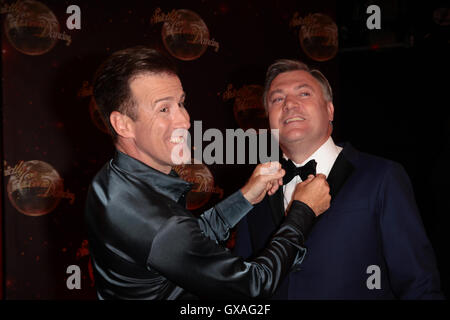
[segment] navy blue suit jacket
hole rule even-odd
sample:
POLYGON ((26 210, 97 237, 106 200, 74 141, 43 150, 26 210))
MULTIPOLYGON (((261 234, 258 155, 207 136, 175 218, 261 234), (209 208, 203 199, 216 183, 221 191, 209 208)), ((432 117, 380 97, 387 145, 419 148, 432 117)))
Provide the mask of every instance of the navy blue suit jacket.
MULTIPOLYGON (((318 217, 305 243, 307 253, 301 265, 290 273, 289 277, 281 284, 274 298, 281 299, 441 299, 440 281, 433 250, 425 232, 415 201, 411 184, 405 171, 398 163, 356 151, 349 144, 345 144, 328 177, 332 199, 330 208, 318 217), (380 288, 374 288, 378 276, 380 288), (373 270, 371 266, 379 266, 379 272, 373 270)), ((268 196, 249 213, 240 223, 237 230, 235 253, 247 258, 261 250, 282 221, 284 214, 282 187, 274 196, 268 196)))

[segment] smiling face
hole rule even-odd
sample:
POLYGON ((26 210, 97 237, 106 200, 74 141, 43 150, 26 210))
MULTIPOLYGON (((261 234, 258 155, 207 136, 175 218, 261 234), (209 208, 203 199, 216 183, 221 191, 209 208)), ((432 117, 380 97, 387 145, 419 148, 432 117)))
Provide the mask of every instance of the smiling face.
POLYGON ((123 133, 119 133, 121 144, 129 155, 164 173, 170 172, 171 166, 175 164, 174 157, 175 150, 184 150, 183 158, 190 159, 189 149, 186 147, 188 130, 190 126, 190 118, 184 106, 185 94, 178 76, 162 73, 164 74, 147 74, 139 75, 130 82, 130 87, 134 102, 137 106, 137 120, 133 121, 128 118, 123 133))
POLYGON ((282 73, 277 76, 272 82, 268 91, 267 98, 267 106, 270 124, 271 129, 279 129, 279 139, 283 152, 289 154, 301 148, 307 153, 311 153, 318 149, 328 138, 331 133, 331 126, 329 122, 333 120, 334 108, 332 102, 324 99, 323 91, 321 86, 315 78, 307 72, 302 70, 295 70, 282 73))

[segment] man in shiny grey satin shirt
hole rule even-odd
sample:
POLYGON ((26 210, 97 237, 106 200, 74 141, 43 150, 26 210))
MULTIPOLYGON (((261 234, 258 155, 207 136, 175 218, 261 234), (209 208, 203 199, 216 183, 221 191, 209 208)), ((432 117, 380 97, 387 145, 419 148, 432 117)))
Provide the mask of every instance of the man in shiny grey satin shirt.
MULTIPOLYGON (((186 143, 186 133, 190 126, 189 116, 184 106, 185 94, 172 61, 160 52, 144 47, 135 47, 113 53, 99 68, 94 79, 94 98, 111 133, 116 150, 114 157, 100 170, 93 180, 87 196, 85 216, 97 290, 98 299, 136 299, 263 298, 269 297, 286 274, 304 258, 305 250, 302 246, 315 218, 328 208, 330 199, 328 186, 323 175, 311 176, 295 189, 291 207, 282 224, 264 249, 247 262, 235 255, 220 244, 228 238, 230 231, 251 208, 268 194, 274 194, 282 182, 284 171, 278 162, 259 165, 243 188, 197 218, 185 209, 185 197, 192 185, 179 178, 172 169, 174 149, 186 143)), ((181 158, 189 159, 188 148, 179 148, 181 158)))

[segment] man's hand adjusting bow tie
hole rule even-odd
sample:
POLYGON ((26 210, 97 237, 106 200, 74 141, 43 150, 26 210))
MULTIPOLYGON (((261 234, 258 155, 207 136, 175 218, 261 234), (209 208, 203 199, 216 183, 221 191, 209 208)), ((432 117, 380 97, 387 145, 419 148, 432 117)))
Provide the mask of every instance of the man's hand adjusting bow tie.
POLYGON ((305 181, 308 177, 308 175, 316 175, 316 168, 317 164, 315 160, 311 160, 303 166, 301 167, 296 167, 294 163, 290 160, 287 160, 283 158, 279 160, 284 170, 286 171, 286 173, 283 178, 283 184, 285 185, 291 181, 297 174, 301 177, 302 181, 305 181))

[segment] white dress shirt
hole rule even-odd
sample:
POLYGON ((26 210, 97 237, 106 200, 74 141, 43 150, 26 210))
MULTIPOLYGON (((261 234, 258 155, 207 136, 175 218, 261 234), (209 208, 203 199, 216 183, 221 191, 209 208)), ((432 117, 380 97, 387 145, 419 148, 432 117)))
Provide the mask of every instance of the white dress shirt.
MULTIPOLYGON (((293 162, 297 167, 305 165, 308 162, 313 159, 316 161, 317 165, 316 170, 316 174, 323 174, 328 177, 332 167, 342 149, 342 148, 336 145, 330 135, 328 140, 321 146, 308 158, 304 162, 300 164, 293 162)), ((293 193, 297 184, 303 181, 297 174, 290 182, 283 186, 284 202, 285 211, 290 203, 292 199, 293 193)), ((285 159, 287 157, 284 155, 285 159)))

